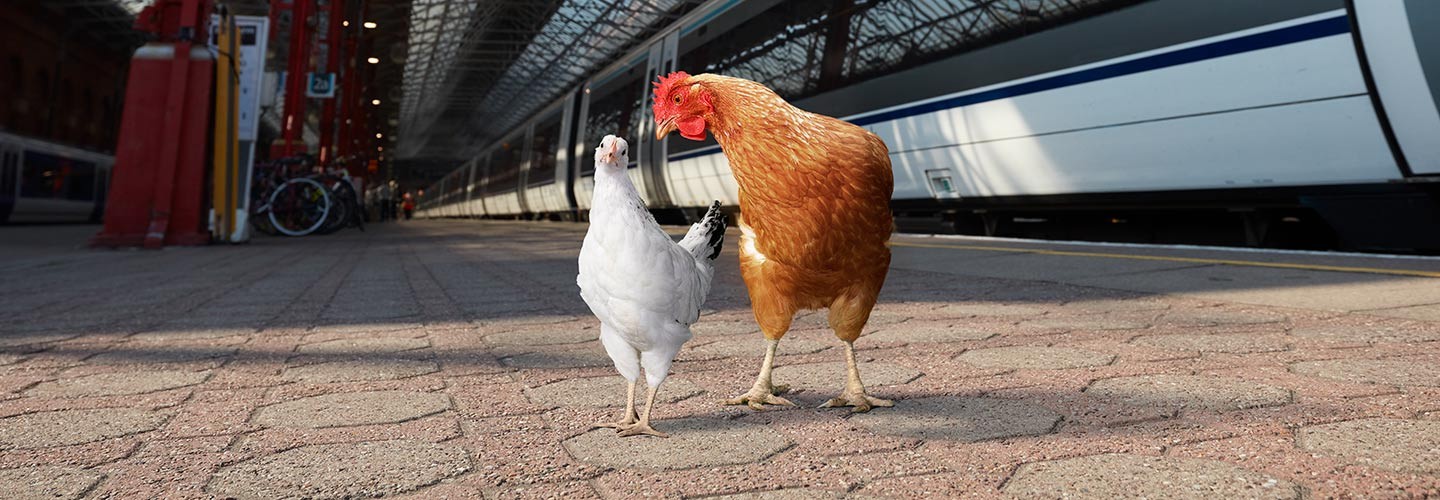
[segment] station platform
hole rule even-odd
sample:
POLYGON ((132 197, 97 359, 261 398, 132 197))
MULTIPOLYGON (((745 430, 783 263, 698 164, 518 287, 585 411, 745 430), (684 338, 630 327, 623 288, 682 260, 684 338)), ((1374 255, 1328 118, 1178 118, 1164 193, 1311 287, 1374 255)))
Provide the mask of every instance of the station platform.
POLYGON ((1428 258, 1064 243, 902 235, 893 238, 893 270, 859 347, 863 375, 874 396, 896 400, 896 406, 859 414, 817 407, 843 387, 843 353, 820 312, 802 315, 782 342, 774 378, 798 406, 757 410, 718 404, 750 387, 764 350, 738 271, 733 228, 706 309, 662 390, 653 423, 672 438, 622 437, 590 425, 617 418, 624 388, 597 340, 598 324, 578 295, 575 266, 585 224, 466 221, 395 222, 318 238, 261 238, 248 245, 149 251, 84 249, 94 226, 0 228, 0 497, 113 498, 333 498, 387 496, 411 498, 614 498, 657 497, 824 498, 1073 497, 1227 498, 1440 497, 1440 260, 1428 258))

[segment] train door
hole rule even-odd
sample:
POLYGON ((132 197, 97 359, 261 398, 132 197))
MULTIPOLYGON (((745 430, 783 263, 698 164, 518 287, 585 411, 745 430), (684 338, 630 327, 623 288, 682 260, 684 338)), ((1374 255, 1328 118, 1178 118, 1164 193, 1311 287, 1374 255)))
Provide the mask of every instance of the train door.
POLYGON ((473 196, 478 159, 472 159, 465 163, 466 176, 464 192, 464 199, 463 206, 467 217, 478 217, 482 215, 479 211, 473 209, 474 196, 473 196))
POLYGON ((654 123, 652 110, 651 85, 660 76, 674 71, 679 35, 679 31, 673 31, 650 48, 647 69, 642 87, 640 119, 638 125, 642 146, 639 150, 640 154, 640 165, 646 188, 652 195, 650 208, 669 207, 673 205, 665 177, 665 169, 667 164, 666 139, 655 141, 654 136, 654 123))
POLYGON ((490 172, 490 151, 486 151, 477 159, 475 159, 475 181, 471 188, 475 192, 480 193, 480 217, 485 219, 485 216, 490 216, 490 207, 485 206, 485 178, 490 172))
POLYGON ((518 217, 527 218, 531 212, 527 197, 529 174, 532 163, 531 153, 533 147, 534 131, 534 122, 524 125, 524 131, 520 136, 518 150, 513 150, 512 155, 519 155, 519 170, 516 174, 516 194, 518 202, 518 217))
POLYGON ((563 170, 563 176, 557 171, 557 182, 564 181, 564 194, 568 209, 570 218, 578 218, 578 206, 575 190, 575 185, 579 172, 579 158, 581 154, 583 145, 579 144, 579 125, 581 121, 580 105, 583 98, 577 97, 583 95, 583 91, 578 89, 567 98, 563 109, 561 151, 562 156, 557 160, 559 165, 563 170))
POLYGON ((1440 24, 1440 3, 1433 0, 1376 0, 1349 2, 1364 60, 1373 83, 1372 92, 1390 133, 1399 160, 1408 165, 1409 175, 1440 175, 1440 108, 1436 105, 1440 98, 1440 31, 1434 28, 1440 24))
POLYGON ((6 222, 14 208, 18 194, 19 156, 18 150, 12 147, 0 145, 0 223, 6 222))

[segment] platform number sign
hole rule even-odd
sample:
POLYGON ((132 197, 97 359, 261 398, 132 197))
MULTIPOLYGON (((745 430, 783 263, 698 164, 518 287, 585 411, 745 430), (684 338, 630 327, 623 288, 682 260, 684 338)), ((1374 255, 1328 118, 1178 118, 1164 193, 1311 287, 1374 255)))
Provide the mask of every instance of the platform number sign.
POLYGON ((310 98, 334 98, 335 92, 336 75, 333 73, 309 73, 306 92, 306 96, 310 98))

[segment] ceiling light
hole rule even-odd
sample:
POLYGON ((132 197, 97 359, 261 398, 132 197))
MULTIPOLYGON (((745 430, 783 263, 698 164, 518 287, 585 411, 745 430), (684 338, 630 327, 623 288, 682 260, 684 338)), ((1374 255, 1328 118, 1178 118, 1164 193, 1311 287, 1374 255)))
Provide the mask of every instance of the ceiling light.
POLYGON ((371 64, 377 64, 381 61, 376 57, 370 57, 366 60, 371 64))
POLYGON ((375 136, 378 139, 383 138, 383 134, 381 133, 376 133, 375 136))
POLYGON ((381 104, 381 100, 377 99, 373 99, 371 102, 373 106, 374 105, 377 106, 381 104))
POLYGON ((344 27, 348 27, 350 24, 347 19, 346 21, 342 21, 342 26, 344 27))
POLYGON ((378 25, 374 22, 370 22, 368 21, 363 23, 364 28, 368 29, 372 29, 377 28, 378 25))

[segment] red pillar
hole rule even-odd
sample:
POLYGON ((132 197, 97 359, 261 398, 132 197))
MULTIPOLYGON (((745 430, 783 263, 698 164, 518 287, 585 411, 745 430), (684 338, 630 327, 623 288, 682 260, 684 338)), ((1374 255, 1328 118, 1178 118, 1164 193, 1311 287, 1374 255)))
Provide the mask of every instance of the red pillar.
MULTIPOLYGON (((342 21, 344 17, 344 0, 329 0, 329 7, 327 19, 328 29, 325 40, 327 57, 324 71, 340 75, 341 50, 344 45, 341 41, 342 33, 342 21)), ((333 161, 337 155, 334 146, 334 140, 336 132, 336 100, 344 97, 338 88, 335 97, 323 100, 320 125, 320 162, 329 163, 333 161)))
POLYGON ((292 156, 305 151, 303 144, 303 134, 306 100, 305 94, 310 52, 309 33, 307 21, 312 10, 314 0, 293 0, 286 81, 286 90, 282 128, 282 139, 284 143, 281 148, 282 156, 292 156))
POLYGON ((90 241, 93 245, 158 247, 168 244, 203 244, 210 238, 204 227, 205 172, 214 67, 208 51, 200 47, 207 38, 211 7, 211 0, 158 0, 136 17, 136 28, 156 35, 158 39, 137 50, 131 64, 103 230, 90 241))

